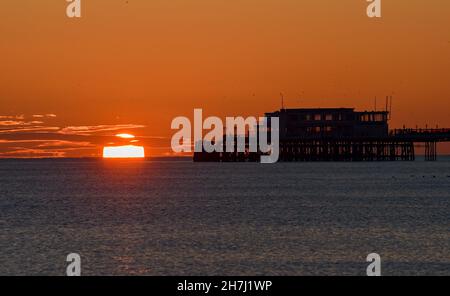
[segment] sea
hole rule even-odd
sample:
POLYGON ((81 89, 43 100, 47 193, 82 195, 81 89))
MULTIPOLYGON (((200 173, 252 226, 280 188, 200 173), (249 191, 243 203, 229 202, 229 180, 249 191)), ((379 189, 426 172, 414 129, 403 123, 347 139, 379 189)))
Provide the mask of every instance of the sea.
POLYGON ((440 157, 436 162, 428 162, 421 159, 411 162, 309 162, 268 164, 250 163, 194 163, 188 159, 105 160, 101 159, 64 159, 0 160, 0 275, 65 275, 68 265, 67 256, 72 253, 80 254, 82 275, 171 275, 175 276, 212 275, 269 275, 366 275, 367 256, 372 253, 380 254, 382 275, 450 275, 450 157, 440 157))

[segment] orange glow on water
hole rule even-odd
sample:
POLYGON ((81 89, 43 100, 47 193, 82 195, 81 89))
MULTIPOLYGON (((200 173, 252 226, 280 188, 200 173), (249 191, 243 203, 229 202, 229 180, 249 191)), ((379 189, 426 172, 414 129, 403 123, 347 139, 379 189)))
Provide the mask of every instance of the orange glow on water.
POLYGON ((124 146, 104 147, 103 150, 103 158, 144 158, 145 154, 144 147, 140 146, 128 145, 124 146))

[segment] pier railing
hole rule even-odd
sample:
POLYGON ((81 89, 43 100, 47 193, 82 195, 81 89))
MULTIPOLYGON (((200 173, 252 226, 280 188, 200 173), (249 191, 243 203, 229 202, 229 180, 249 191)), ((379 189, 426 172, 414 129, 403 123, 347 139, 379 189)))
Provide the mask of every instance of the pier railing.
POLYGON ((402 129, 397 129, 391 130, 389 134, 391 137, 414 141, 417 142, 427 142, 434 141, 441 142, 450 141, 450 128, 440 128, 430 129, 428 128, 424 129, 418 128, 414 129, 408 128, 404 128, 402 129))

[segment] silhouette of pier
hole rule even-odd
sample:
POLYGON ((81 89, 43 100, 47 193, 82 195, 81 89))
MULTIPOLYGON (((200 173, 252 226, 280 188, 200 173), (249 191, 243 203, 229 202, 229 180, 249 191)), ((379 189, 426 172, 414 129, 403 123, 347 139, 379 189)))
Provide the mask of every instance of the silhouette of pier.
MULTIPOLYGON (((389 130, 388 124, 389 118, 389 111, 369 111, 357 112, 352 108, 316 108, 312 109, 283 109, 266 115, 269 119, 269 139, 271 130, 270 117, 279 117, 279 161, 411 161, 415 160, 415 146, 425 146, 425 160, 430 161, 437 160, 437 143, 450 141, 450 129, 397 129, 389 130)), ((194 162, 255 162, 260 160, 261 151, 251 152, 249 148, 249 134, 245 135, 234 135, 235 152, 219 152, 208 153, 203 151, 194 153, 194 162), (236 145, 238 137, 245 137, 245 150, 239 152, 236 145)), ((226 146, 226 135, 222 142, 224 151, 226 146)))

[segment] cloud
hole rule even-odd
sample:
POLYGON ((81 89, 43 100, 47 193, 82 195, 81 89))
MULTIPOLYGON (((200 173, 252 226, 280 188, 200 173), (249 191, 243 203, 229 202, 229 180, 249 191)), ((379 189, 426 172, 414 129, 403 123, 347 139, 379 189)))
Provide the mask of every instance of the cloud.
POLYGON ((170 137, 164 136, 136 136, 136 138, 147 139, 163 139, 161 140, 167 139, 171 139, 170 137))
POLYGON ((8 120, 2 120, 4 121, 0 121, 0 126, 28 126, 42 124, 45 122, 41 121, 26 121, 8 120))
POLYGON ((35 114, 31 116, 34 118, 43 118, 47 117, 48 118, 53 118, 57 116, 54 114, 49 113, 47 114, 35 114))
POLYGON ((24 123, 23 121, 7 120, 2 120, 4 121, 0 121, 0 126, 14 126, 23 125, 24 123))
POLYGON ((41 133, 45 132, 46 133, 52 132, 56 132, 61 129, 58 127, 39 126, 21 127, 17 127, 17 126, 14 128, 0 129, 0 134, 22 133, 26 132, 27 133, 41 133))
POLYGON ((0 139, 0 144, 33 144, 37 143, 38 145, 36 147, 44 148, 57 147, 74 147, 72 148, 81 147, 95 147, 95 145, 90 142, 84 141, 80 141, 58 140, 36 139, 28 140, 30 139, 22 140, 8 140, 0 139))
POLYGON ((31 142, 26 140, 22 141, 10 141, 10 143, 32 144, 35 142, 42 142, 41 144, 28 146, 26 147, 22 146, 8 147, 8 151, 0 152, 0 158, 53 158, 70 157, 71 152, 73 157, 73 155, 79 155, 79 152, 83 150, 92 150, 96 148, 96 146, 88 142, 55 141, 36 140, 31 142))
POLYGON ((45 141, 37 146, 37 147, 42 148, 73 148, 90 147, 94 147, 96 146, 91 143, 86 141, 76 141, 56 140, 47 140, 49 141, 45 141))
POLYGON ((44 142, 48 140, 10 140, 0 139, 0 144, 4 144, 5 143, 10 144, 23 143, 27 143, 44 142))
POLYGON ((17 147, 16 150, 0 153, 0 158, 60 158, 65 156, 67 154, 63 151, 50 151, 42 149, 35 149, 29 148, 17 147))
POLYGON ((23 115, 0 115, 0 119, 4 119, 17 120, 24 120, 25 118, 25 116, 23 115))
POLYGON ((90 135, 95 133, 99 133, 111 131, 126 130, 131 129, 144 128, 145 126, 146 125, 128 124, 121 124, 117 125, 107 125, 85 126, 69 126, 64 128, 59 131, 60 134, 71 135, 90 135))

